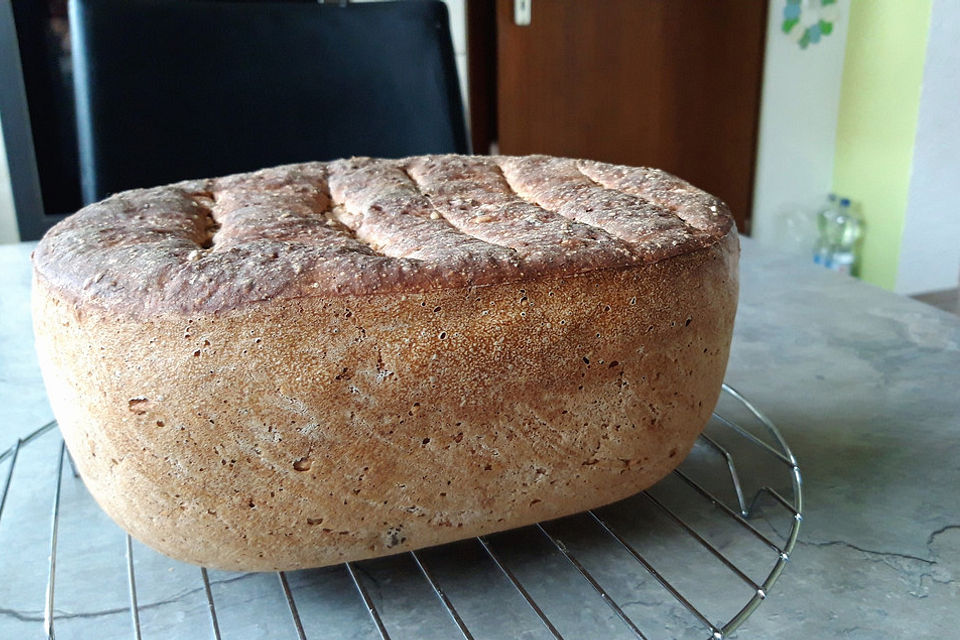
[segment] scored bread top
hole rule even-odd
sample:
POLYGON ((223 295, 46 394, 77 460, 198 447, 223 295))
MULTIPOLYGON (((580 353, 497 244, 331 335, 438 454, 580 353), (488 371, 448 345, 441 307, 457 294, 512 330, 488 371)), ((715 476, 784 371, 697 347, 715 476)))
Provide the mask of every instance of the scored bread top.
POLYGON ((712 246, 734 229, 733 217, 722 201, 663 171, 544 156, 472 156, 436 155, 392 160, 360 158, 282 166, 255 172, 123 192, 86 207, 49 230, 34 253, 36 276, 71 301, 139 315, 225 310, 262 300, 311 296, 410 292, 517 281, 549 275, 564 277, 595 270, 651 263, 712 246))

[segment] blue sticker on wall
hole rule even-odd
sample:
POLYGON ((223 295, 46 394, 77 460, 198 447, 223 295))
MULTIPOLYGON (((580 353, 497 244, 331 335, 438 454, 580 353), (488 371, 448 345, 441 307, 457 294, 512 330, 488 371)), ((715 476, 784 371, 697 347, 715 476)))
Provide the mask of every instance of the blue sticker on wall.
POLYGON ((796 41, 802 50, 813 44, 817 44, 822 38, 831 34, 838 16, 837 0, 785 0, 781 30, 796 41))

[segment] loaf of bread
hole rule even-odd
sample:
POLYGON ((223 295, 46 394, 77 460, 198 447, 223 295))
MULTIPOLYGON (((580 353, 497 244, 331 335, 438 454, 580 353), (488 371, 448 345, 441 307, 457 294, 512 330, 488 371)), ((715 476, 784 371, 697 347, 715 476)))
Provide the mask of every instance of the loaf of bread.
POLYGON ((548 157, 422 156, 396 160, 362 158, 285 166, 245 174, 120 193, 84 209, 52 228, 35 251, 33 312, 38 353, 53 412, 86 486, 105 511, 136 538, 171 557, 230 570, 289 570, 373 557, 512 528, 610 503, 645 489, 673 469, 688 453, 716 403, 727 360, 737 298, 738 238, 725 204, 664 171, 548 157))

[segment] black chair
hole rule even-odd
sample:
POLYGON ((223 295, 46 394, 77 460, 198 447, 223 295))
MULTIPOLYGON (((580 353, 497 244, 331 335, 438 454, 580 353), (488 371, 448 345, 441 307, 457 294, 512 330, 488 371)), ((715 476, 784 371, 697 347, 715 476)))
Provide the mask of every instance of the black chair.
POLYGON ((468 146, 446 7, 439 0, 336 5, 290 2, 238 2, 155 0, 72 0, 70 12, 83 197, 87 203, 124 189, 156 185, 183 179, 221 175, 285 163, 360 155, 395 157, 424 153, 468 152, 468 146))

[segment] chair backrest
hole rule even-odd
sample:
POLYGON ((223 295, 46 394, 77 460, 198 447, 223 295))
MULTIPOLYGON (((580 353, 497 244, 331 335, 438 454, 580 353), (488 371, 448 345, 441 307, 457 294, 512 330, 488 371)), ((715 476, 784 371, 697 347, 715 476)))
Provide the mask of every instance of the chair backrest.
POLYGON ((468 152, 468 146, 446 7, 441 1, 382 2, 340 5, 286 2, 236 2, 157 0, 72 0, 70 12, 83 196, 87 203, 124 189, 156 185, 182 179, 222 175, 286 163, 360 155, 395 157, 423 153, 468 152))

